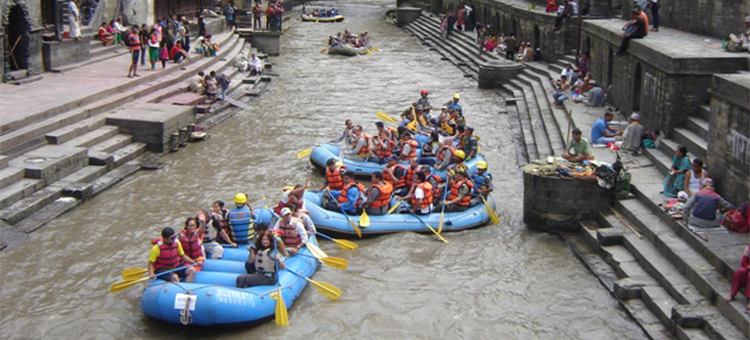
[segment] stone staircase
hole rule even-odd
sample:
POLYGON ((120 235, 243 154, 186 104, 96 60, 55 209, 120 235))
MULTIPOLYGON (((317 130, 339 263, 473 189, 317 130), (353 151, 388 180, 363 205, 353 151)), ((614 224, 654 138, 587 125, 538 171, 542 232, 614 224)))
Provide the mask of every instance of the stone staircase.
MULTIPOLYGON (((563 235, 574 251, 652 339, 747 339, 750 335, 750 318, 743 308, 748 303, 741 297, 730 303, 725 302, 732 274, 737 266, 742 247, 747 244, 747 237, 731 233, 710 234, 710 242, 706 242, 666 214, 660 205, 665 197, 659 194, 662 181, 678 143, 685 145, 692 155, 705 159, 709 127, 710 107, 703 105, 688 119, 685 127, 675 129, 672 139, 664 139, 658 149, 649 149, 638 161, 646 164, 650 159, 655 166, 645 166, 632 170, 634 198, 616 201, 612 211, 601 212, 597 221, 587 221, 578 232, 563 235)), ((557 78, 567 63, 576 61, 573 56, 567 56, 555 63, 529 62, 516 78, 503 85, 497 93, 505 98, 510 121, 520 151, 516 156, 521 166, 530 160, 563 153, 565 136, 577 125, 567 110, 573 103, 566 101, 563 108, 554 107, 550 92, 554 90, 549 78, 557 78)), ((437 18, 424 13, 419 19, 404 28, 427 46, 464 71, 466 75, 476 78, 479 65, 490 57, 480 59, 470 37, 462 32, 455 32, 455 37, 444 42, 440 39, 437 18)))
MULTIPOLYGON (((231 65, 233 57, 244 48, 251 49, 236 34, 228 34, 221 42, 222 48, 216 58, 205 58, 195 55, 188 72, 179 72, 180 67, 176 66, 145 75, 125 86, 112 89, 104 89, 83 102, 63 104, 47 116, 21 126, 0 136, 0 221, 0 234, 9 230, 18 233, 30 233, 61 214, 71 209, 84 200, 104 190, 141 168, 137 158, 147 152, 147 144, 133 141, 133 135, 120 133, 118 126, 106 125, 106 113, 117 107, 143 102, 158 102, 160 98, 185 91, 185 81, 200 71, 220 73, 231 65)), ((242 82, 236 80, 234 88, 242 82)), ((230 75, 237 74, 235 68, 230 75)))

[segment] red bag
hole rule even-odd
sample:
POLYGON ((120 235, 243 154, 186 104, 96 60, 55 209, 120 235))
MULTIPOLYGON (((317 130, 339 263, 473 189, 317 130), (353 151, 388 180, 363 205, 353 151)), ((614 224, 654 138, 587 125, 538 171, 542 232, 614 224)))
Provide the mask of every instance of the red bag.
POLYGON ((728 211, 725 215, 725 219, 722 221, 725 227, 731 231, 741 233, 746 233, 750 230, 750 226, 746 217, 740 212, 734 209, 728 211))

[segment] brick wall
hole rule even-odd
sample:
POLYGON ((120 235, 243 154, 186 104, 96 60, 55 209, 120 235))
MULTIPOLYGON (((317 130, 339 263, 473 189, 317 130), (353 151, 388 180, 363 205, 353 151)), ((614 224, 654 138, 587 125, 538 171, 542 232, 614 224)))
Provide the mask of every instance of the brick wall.
MULTIPOLYGON (((0 30, 0 39, 7 39, 6 27, 8 20, 8 16, 12 7, 16 5, 21 6, 27 15, 26 18, 30 25, 29 40, 29 50, 28 71, 32 74, 40 74, 43 70, 41 47, 42 40, 41 35, 42 30, 41 3, 38 1, 16 0, 6 0, 0 2, 0 15, 2 15, 0 30)), ((5 50, 4 46, 0 46, 0 81, 4 81, 5 77, 5 65, 9 61, 5 59, 7 51, 5 50)))
POLYGON ((711 91, 711 113, 707 159, 710 175, 714 179, 717 191, 726 199, 735 204, 746 200, 750 201, 750 146, 750 104, 748 100, 750 96, 750 87, 747 76, 735 75, 717 75, 713 77, 711 91))

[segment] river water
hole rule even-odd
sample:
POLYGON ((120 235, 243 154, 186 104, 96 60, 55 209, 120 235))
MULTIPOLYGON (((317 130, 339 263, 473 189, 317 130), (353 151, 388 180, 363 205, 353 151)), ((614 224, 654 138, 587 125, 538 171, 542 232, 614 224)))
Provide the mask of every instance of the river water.
POLYGON ((522 179, 515 158, 508 116, 501 114, 503 102, 493 92, 478 89, 475 82, 425 48, 404 31, 380 20, 392 1, 335 4, 348 19, 339 25, 295 22, 283 37, 282 56, 275 58, 274 72, 281 74, 262 97, 249 103, 254 110, 240 113, 209 132, 213 138, 162 158, 168 165, 157 171, 141 171, 32 234, 23 244, 0 252, 1 307, 0 339, 174 339, 329 338, 593 339, 642 339, 646 336, 557 236, 529 231, 522 222, 522 179), (256 205, 266 195, 271 206, 284 185, 303 182, 309 175, 316 186, 323 180, 307 160, 296 160, 295 153, 334 137, 343 128, 343 120, 349 117, 372 133, 378 108, 394 114, 415 101, 421 88, 429 89, 435 105, 449 100, 454 91, 460 93, 469 124, 475 126, 495 180, 495 193, 501 225, 445 234, 451 244, 438 243, 432 235, 401 234, 356 241, 361 248, 346 252, 327 242, 321 245, 330 255, 350 259, 349 270, 340 271, 323 266, 314 279, 338 285, 344 292, 340 301, 330 301, 309 286, 289 310, 290 326, 282 329, 271 321, 250 329, 227 330, 185 328, 148 319, 140 310, 140 287, 109 295, 108 288, 125 268, 146 266, 149 243, 165 225, 180 228, 184 218, 218 198, 229 202, 236 191, 248 192, 256 205), (355 32, 370 30, 372 43, 383 52, 350 58, 320 54, 327 36, 346 29, 355 32))

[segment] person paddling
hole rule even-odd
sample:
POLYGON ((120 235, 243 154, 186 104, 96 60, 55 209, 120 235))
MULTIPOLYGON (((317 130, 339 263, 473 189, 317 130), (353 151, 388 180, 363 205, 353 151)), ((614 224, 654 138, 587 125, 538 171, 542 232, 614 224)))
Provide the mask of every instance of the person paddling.
POLYGON ((342 210, 350 215, 356 215, 360 214, 360 210, 362 203, 362 196, 365 191, 363 186, 359 183, 355 181, 355 175, 352 173, 344 173, 344 187, 339 191, 331 191, 327 194, 333 199, 326 204, 326 208, 333 211, 338 211, 342 210))
POLYGON ((236 286, 239 288, 245 288, 253 286, 268 285, 274 285, 277 281, 276 264, 277 262, 280 270, 285 269, 284 260, 288 255, 282 242, 276 242, 275 247, 274 233, 270 230, 263 230, 258 236, 253 247, 248 245, 249 255, 245 267, 248 274, 236 277, 236 286))
POLYGON ((376 172, 372 174, 372 183, 373 183, 367 192, 367 199, 364 204, 364 207, 367 214, 375 216, 380 215, 385 215, 388 209, 393 188, 392 184, 383 180, 383 172, 376 172))
POLYGON ((468 179, 466 172, 462 171, 457 171, 451 181, 446 185, 445 189, 450 190, 446 199, 440 203, 445 207, 445 212, 459 212, 467 210, 471 204, 471 193, 474 186, 468 179))
POLYGON ((294 217, 290 208, 286 207, 281 210, 281 217, 277 222, 273 229, 282 239, 287 251, 291 255, 296 254, 309 241, 307 232, 303 222, 299 219, 294 217))
MULTIPOLYGON (((176 232, 171 227, 166 227, 161 231, 162 240, 158 242, 152 247, 149 257, 148 270, 150 279, 155 279, 157 274, 175 269, 180 266, 181 261, 192 265, 198 263, 186 255, 180 243, 177 239, 176 232)), ((177 283, 183 278, 189 283, 193 282, 196 270, 192 267, 189 267, 164 275, 159 276, 160 279, 177 283)))

